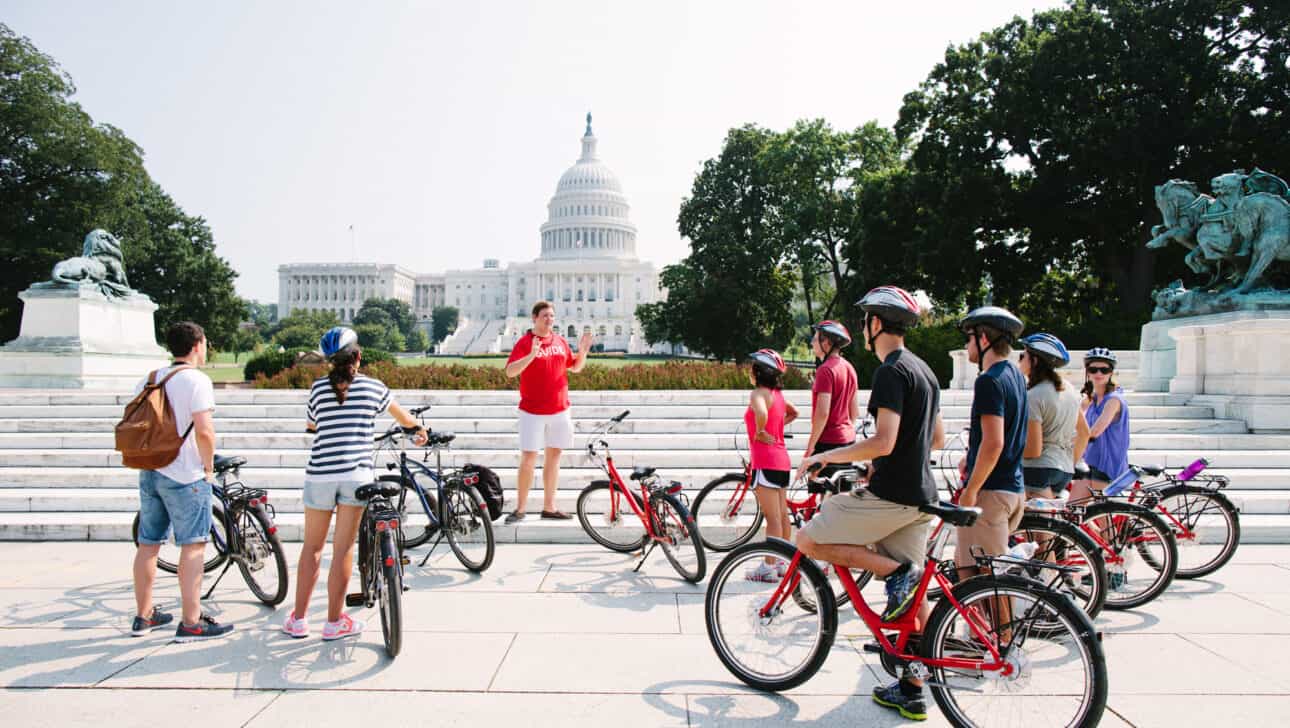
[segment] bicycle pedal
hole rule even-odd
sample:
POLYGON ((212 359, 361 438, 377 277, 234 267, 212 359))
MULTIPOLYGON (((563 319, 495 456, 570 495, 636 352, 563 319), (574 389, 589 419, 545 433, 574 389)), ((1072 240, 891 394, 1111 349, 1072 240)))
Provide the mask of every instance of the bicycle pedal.
POLYGON ((881 646, 876 642, 866 642, 861 646, 864 652, 875 654, 884 654, 885 652, 881 646))
POLYGON ((411 591, 411 587, 405 584, 403 585, 402 586, 402 591, 406 593, 407 592, 411 591))
POLYGON ((345 601, 347 607, 358 607, 365 606, 366 602, 364 595, 361 593, 354 593, 350 594, 346 594, 345 601))
POLYGON ((411 564, 411 558, 404 556, 400 558, 402 566, 407 566, 411 564))

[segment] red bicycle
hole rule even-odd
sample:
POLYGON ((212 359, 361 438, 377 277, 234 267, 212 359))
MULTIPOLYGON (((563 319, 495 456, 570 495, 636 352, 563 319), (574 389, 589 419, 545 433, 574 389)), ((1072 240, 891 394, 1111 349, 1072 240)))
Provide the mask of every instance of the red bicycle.
MULTIPOLYGON (((1025 559, 979 556, 976 563, 986 573, 953 584, 947 573, 955 568, 929 556, 910 611, 889 624, 864 602, 847 568, 831 567, 877 644, 865 649, 880 653, 883 667, 895 677, 902 666, 925 682, 948 721, 955 726, 1044 725, 1095 726, 1104 712, 1108 688, 1106 665, 1100 640, 1089 618, 1064 596, 1037 581, 999 571, 1032 565, 1025 559), (932 582, 947 596, 937 602, 920 636, 916 634, 916 616, 932 582)), ((704 601, 708 637, 721 662, 741 681, 759 690, 782 691, 802 684, 819 670, 832 648, 838 629, 837 605, 822 569, 786 542, 776 539, 744 545, 730 552, 714 572, 704 601), (785 576, 777 583, 750 582, 741 577, 744 569, 769 559, 785 564, 785 576), (790 595, 800 590, 810 591, 820 608, 806 611, 790 595)), ((981 511, 944 502, 921 508, 954 527, 970 526, 981 511)), ((1038 564, 1046 569, 1063 569, 1050 564, 1038 564)))
MULTIPOLYGON (((736 449, 742 464, 742 472, 728 472, 706 484, 694 499, 692 511, 703 528, 703 541, 706 548, 714 551, 725 552, 749 542, 759 531, 765 519, 753 494, 753 474, 748 457, 740 445, 740 438, 737 432, 735 438, 736 449)), ((859 486, 865 474, 856 467, 832 465, 833 474, 827 478, 815 477, 796 484, 788 493, 787 503, 794 528, 799 529, 817 513, 824 499, 830 495, 849 491, 859 486)), ((861 437, 868 437, 869 419, 860 425, 861 437)))
POLYGON ((706 559, 700 530, 688 507, 681 482, 662 480, 653 467, 635 466, 629 478, 639 483, 640 495, 631 491, 617 471, 608 443, 602 438, 629 415, 627 410, 603 424, 590 437, 586 447, 588 455, 609 479, 594 481, 579 494, 576 509, 579 521, 586 533, 599 544, 616 552, 633 553, 648 545, 634 571, 639 571, 654 548, 661 545, 667 559, 682 578, 693 583, 701 581, 706 573, 706 559))
MULTIPOLYGON (((1181 474, 1170 473, 1162 466, 1134 466, 1139 477, 1128 492, 1128 500, 1158 512, 1171 529, 1177 543, 1178 559, 1176 578, 1193 579, 1208 575, 1228 563, 1239 545, 1241 529, 1238 508, 1220 491, 1230 483, 1226 476, 1201 473, 1210 464, 1201 458, 1181 474), (1163 480, 1143 485, 1143 475, 1163 480)), ((1152 549, 1139 549, 1144 560, 1155 558, 1152 549)))

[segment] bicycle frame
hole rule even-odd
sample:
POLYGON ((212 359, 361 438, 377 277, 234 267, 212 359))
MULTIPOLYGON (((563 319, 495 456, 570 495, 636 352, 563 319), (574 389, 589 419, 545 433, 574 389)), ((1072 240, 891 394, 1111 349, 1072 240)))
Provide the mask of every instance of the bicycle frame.
POLYGON ((654 517, 654 512, 650 502, 648 488, 644 481, 640 481, 641 507, 637 506, 635 499, 619 474, 613 462, 612 454, 606 454, 600 466, 609 478, 611 496, 610 515, 611 519, 616 519, 621 511, 620 501, 625 500, 632 511, 641 521, 649 538, 654 541, 664 540, 653 527, 654 517))
MULTIPOLYGON (((875 638, 883 651, 896 659, 921 663, 926 666, 989 671, 1000 671, 1007 676, 1014 668, 1003 660, 997 647, 989 637, 990 628, 981 622, 978 616, 964 608, 952 594, 953 584, 942 572, 939 561, 929 557, 914 598, 914 606, 894 622, 886 623, 864 600, 848 568, 830 564, 847 593, 858 615, 875 638), (935 579, 944 596, 964 619, 976 639, 989 650, 990 660, 977 660, 962 658, 927 658, 905 652, 910 639, 917 630, 916 620, 930 584, 935 579), (895 629, 897 634, 894 642, 887 637, 884 630, 895 629)), ((798 588, 801 580, 799 565, 803 557, 800 551, 795 553, 785 575, 767 602, 758 612, 764 620, 777 614, 784 604, 798 588)))

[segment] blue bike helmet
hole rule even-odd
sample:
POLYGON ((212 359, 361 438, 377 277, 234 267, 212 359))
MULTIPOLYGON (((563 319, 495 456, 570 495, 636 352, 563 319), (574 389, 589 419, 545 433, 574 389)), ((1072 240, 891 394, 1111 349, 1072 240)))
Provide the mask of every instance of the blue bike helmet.
POLYGON ((1030 354, 1042 357, 1054 368, 1059 368, 1066 365, 1071 361, 1069 352, 1061 340, 1051 334, 1045 333, 1036 333, 1022 338, 1020 342, 1030 354))
POLYGON ((327 331, 323 336, 320 343, 321 351, 325 358, 330 358, 341 350, 352 347, 358 347, 358 338, 356 332, 350 328, 338 326, 327 331))

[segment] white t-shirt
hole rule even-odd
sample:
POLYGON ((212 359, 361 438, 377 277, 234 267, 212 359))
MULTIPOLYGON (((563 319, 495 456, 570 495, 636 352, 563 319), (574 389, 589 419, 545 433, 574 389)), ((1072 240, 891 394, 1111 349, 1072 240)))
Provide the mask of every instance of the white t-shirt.
MULTIPOLYGON (((195 367, 174 375, 165 386, 168 400, 174 411, 177 433, 182 436, 191 426, 194 412, 215 411, 213 384, 209 377, 195 367)), ((156 471, 174 481, 187 484, 204 479, 204 469, 194 433, 189 432, 182 445, 178 457, 171 463, 156 471)), ((163 379, 173 368, 168 366, 157 371, 156 381, 163 379)), ((147 376, 135 386, 134 394, 141 392, 147 381, 147 376)))

